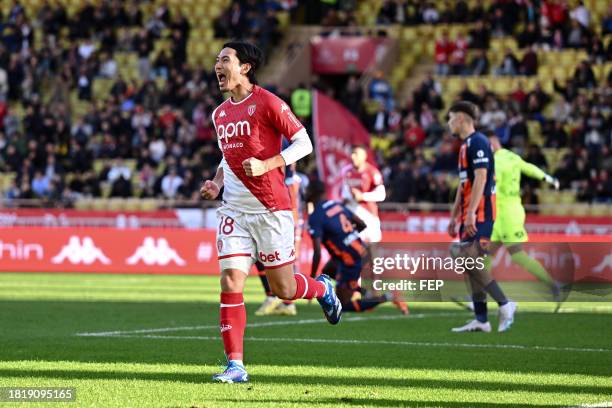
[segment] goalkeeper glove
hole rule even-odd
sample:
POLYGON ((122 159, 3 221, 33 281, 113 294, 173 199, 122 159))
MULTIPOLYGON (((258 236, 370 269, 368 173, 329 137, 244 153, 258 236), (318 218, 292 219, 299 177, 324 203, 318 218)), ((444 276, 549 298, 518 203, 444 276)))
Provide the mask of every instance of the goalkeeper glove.
POLYGON ((547 174, 545 174, 544 181, 545 181, 550 184, 556 189, 554 190, 559 190, 560 186, 560 183, 558 179, 554 177, 547 174))

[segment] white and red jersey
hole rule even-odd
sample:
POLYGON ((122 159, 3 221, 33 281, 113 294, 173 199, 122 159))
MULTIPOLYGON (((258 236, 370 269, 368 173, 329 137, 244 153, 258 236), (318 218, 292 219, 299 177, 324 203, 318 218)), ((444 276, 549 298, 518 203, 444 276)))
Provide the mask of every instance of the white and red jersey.
POLYGON ((287 104, 270 92, 258 86, 254 86, 252 93, 240 102, 234 102, 230 97, 216 108, 212 116, 218 139, 218 143, 223 155, 221 164, 224 174, 224 187, 223 200, 226 205, 239 211, 247 213, 261 213, 269 211, 291 210, 292 206, 287 187, 285 183, 284 168, 277 168, 257 177, 247 177, 242 165, 243 161, 252 157, 262 160, 266 160, 280 153, 283 135, 289 140, 304 127, 291 111, 287 104))
MULTIPOLYGON (((383 177, 379 170, 373 165, 367 162, 363 171, 360 171, 356 169, 351 165, 346 166, 342 171, 344 188, 352 189, 353 188, 359 189, 361 192, 366 193, 374 191, 376 187, 383 184, 383 177)), ((378 208, 376 202, 363 200, 357 203, 364 207, 374 216, 378 218, 378 208)))

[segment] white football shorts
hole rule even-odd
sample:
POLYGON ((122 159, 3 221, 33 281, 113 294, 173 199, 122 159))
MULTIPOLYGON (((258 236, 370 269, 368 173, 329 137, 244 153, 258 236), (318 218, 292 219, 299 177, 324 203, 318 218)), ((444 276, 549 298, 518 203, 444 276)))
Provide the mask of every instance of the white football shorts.
POLYGON ((377 243, 382 240, 382 236, 381 223, 380 218, 374 215, 364 207, 360 205, 355 206, 357 207, 350 208, 354 213, 354 214, 366 223, 366 228, 359 233, 360 237, 364 242, 371 243, 377 243))
POLYGON ((222 205, 217 211, 218 226, 217 231, 217 246, 220 269, 239 269, 248 274, 256 260, 260 260, 266 269, 272 269, 295 263, 295 249, 294 240, 295 236, 293 215, 290 210, 253 214, 241 212, 222 205))

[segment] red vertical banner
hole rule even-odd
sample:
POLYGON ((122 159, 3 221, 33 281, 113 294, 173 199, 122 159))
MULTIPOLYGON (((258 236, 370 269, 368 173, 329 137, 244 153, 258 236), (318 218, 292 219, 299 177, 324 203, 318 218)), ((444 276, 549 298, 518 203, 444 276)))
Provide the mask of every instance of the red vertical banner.
POLYGON ((339 103, 320 92, 314 91, 313 106, 313 122, 317 165, 319 177, 326 185, 329 197, 335 199, 340 198, 341 188, 341 172, 343 168, 351 164, 351 147, 359 143, 368 147, 370 159, 374 156, 369 149, 370 143, 370 135, 358 119, 347 109, 339 103))

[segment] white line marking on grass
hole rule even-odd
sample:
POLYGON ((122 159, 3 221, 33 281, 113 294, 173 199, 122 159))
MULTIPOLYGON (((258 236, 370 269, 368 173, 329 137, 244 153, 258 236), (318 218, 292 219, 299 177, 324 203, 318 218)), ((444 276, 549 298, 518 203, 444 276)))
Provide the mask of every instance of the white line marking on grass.
MULTIPOLYGON (((179 331, 188 331, 201 330, 218 329, 219 325, 201 325, 199 326, 192 326, 170 327, 147 329, 143 329, 120 331, 92 332, 88 332, 76 333, 76 336, 91 337, 102 337, 117 336, 127 334, 136 334, 159 333, 179 331)), ((418 319, 434 317, 444 317, 461 315, 464 313, 458 312, 451 312, 447 313, 425 314, 411 314, 407 316, 399 314, 395 315, 363 316, 353 316, 344 318, 343 322, 373 321, 378 320, 418 319)), ((290 320, 260 322, 248 324, 246 328, 253 328, 277 326, 302 325, 310 324, 325 323, 325 319, 320 318, 314 319, 290 320)))
POLYGON ((612 402, 603 402, 601 403, 587 404, 583 404, 579 405, 566 407, 567 408, 606 408, 612 407, 612 402))
MULTIPOLYGON (((388 345, 447 348, 481 348, 504 349, 529 350, 545 351, 578 352, 600 352, 605 353, 612 352, 612 349, 563 347, 531 345, 495 344, 450 343, 448 342, 423 342, 380 340, 333 339, 299 338, 286 338, 274 337, 270 338, 258 337, 245 337, 244 340, 251 341, 276 342, 328 343, 333 344, 379 345, 388 345)), ((137 338, 179 340, 202 340, 219 341, 219 336, 178 336, 146 335, 141 336, 133 335, 117 335, 108 337, 137 338)))

